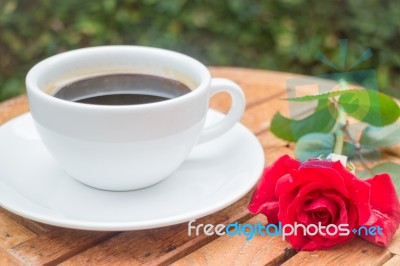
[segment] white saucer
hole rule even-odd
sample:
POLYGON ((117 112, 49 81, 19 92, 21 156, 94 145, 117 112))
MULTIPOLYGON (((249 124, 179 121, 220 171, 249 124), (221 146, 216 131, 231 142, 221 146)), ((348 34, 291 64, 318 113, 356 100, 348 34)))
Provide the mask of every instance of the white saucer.
MULTIPOLYGON (((181 167, 172 175, 157 185, 145 189, 128 192, 113 192, 98 190, 82 184, 61 171, 45 149, 34 127, 30 113, 20 116, 0 127, 0 205, 12 212, 30 219, 48 224, 78 229, 116 231, 123 230, 136 230, 160 227, 184 222, 211 214, 231 204, 241 198, 256 184, 264 165, 264 153, 259 141, 247 128, 239 124, 223 136, 205 144, 196 147, 181 167)), ((211 124, 223 117, 221 113, 210 110, 207 123, 211 124)))

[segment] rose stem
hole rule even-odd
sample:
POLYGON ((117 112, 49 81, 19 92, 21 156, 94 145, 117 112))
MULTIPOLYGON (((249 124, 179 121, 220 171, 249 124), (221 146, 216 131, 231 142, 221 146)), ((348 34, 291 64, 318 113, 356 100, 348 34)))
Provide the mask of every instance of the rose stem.
MULTIPOLYGON (((336 154, 342 154, 343 150, 344 140, 344 133, 342 129, 342 127, 346 125, 346 114, 342 107, 338 104, 338 125, 339 125, 335 132, 335 137, 336 135, 334 150, 333 152, 336 154)), ((344 91, 347 87, 347 83, 345 80, 341 79, 339 82, 339 89, 344 91)))
POLYGON ((359 158, 361 164, 364 169, 370 173, 371 173, 371 170, 368 165, 362 153, 361 152, 361 147, 354 138, 352 138, 347 126, 347 124, 344 128, 344 130, 346 134, 349 138, 352 143, 356 146, 356 154, 359 158))

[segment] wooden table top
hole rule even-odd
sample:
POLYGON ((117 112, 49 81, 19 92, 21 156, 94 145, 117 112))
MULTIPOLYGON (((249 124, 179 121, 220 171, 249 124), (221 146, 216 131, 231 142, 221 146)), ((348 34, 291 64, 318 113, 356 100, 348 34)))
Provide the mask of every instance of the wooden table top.
MULTIPOLYGON (((141 264, 206 265, 358 265, 400 265, 400 229, 388 249, 378 247, 358 238, 346 244, 326 251, 304 252, 296 253, 287 242, 282 241, 280 237, 257 236, 247 242, 243 236, 188 236, 186 223, 157 229, 120 232, 96 232, 61 228, 39 223, 20 217, 0 208, 0 265, 24 264, 35 265, 47 264, 80 265, 84 264, 95 265, 137 265, 141 264)), ((287 73, 226 67, 209 67, 214 77, 225 77, 233 80, 242 86, 247 98, 247 108, 241 122, 255 133, 264 147, 267 165, 285 153, 293 156, 293 144, 289 144, 273 136, 268 130, 271 119, 276 111, 281 111, 285 115, 289 115, 288 103, 280 99, 286 98, 286 80, 301 76, 287 73)), ((211 215, 197 219, 196 223, 226 224, 234 222, 248 223, 266 222, 266 218, 260 215, 252 216, 246 208, 252 192, 230 206, 211 215)), ((26 96, 21 96, 0 104, 0 124, 5 122, 29 110, 26 96)), ((212 108, 225 112, 229 109, 230 101, 228 95, 220 94, 213 98, 211 104, 212 108)), ((399 161, 400 155, 398 149, 384 150, 384 159, 399 161)), ((307 92, 305 88, 299 88, 299 92, 318 93, 314 88, 309 87, 307 92)), ((294 115, 300 115, 308 110, 298 110, 294 115)))

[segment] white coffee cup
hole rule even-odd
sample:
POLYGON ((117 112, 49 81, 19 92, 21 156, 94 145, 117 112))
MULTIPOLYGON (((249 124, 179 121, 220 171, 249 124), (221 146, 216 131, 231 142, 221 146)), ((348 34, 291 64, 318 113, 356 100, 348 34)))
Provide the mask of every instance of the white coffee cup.
POLYGON ((85 184, 99 189, 121 191, 144 188, 157 183, 169 176, 181 165, 195 145, 218 137, 230 129, 242 116, 245 106, 245 97, 240 87, 230 80, 211 77, 206 67, 198 61, 186 55, 162 49, 136 46, 104 46, 76 50, 59 54, 44 60, 33 67, 27 75, 26 83, 31 112, 41 139, 53 157, 68 174, 85 184), (59 99, 50 95, 56 88, 73 81, 97 75, 114 73, 133 73, 154 75, 177 80, 188 86, 192 91, 182 96, 165 101, 140 105, 113 106, 84 104, 59 99), (226 117, 220 122, 209 128, 204 128, 210 96, 223 91, 228 92, 232 99, 232 106, 226 117))

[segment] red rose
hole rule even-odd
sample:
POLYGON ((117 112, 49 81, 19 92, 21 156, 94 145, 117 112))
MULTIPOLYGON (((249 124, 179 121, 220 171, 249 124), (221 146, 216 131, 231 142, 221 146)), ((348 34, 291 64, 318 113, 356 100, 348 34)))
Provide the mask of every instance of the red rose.
POLYGON ((361 236, 367 240, 378 245, 387 246, 398 228, 400 221, 400 204, 390 177, 386 174, 378 175, 368 180, 361 180, 342 166, 341 162, 333 162, 329 160, 312 160, 302 163, 287 156, 283 156, 272 165, 266 168, 255 192, 248 208, 254 214, 261 213, 267 216, 269 223, 278 223, 294 225, 299 224, 306 226, 312 224, 326 226, 331 224, 335 225, 348 224, 349 234, 343 235, 336 234, 331 236, 326 234, 304 235, 302 230, 298 231, 297 235, 292 235, 285 237, 296 250, 310 250, 325 249, 351 240, 355 235, 351 230, 363 226, 367 228, 374 226, 379 226, 383 228, 382 235, 370 236, 361 236))

